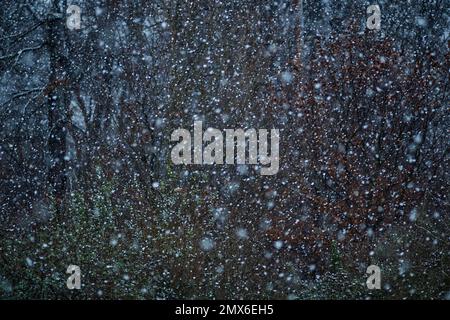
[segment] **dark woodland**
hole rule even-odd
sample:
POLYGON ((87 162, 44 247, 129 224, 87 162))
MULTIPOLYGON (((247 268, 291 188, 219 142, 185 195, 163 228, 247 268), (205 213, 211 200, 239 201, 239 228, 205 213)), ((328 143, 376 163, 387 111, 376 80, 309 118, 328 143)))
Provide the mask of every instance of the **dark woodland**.
POLYGON ((0 299, 450 299, 449 120, 449 65, 450 1, 443 0, 388 1, 274 0, 194 0, 91 0, 0 0, 0 299), (179 127, 190 130, 197 119, 212 128, 276 128, 280 130, 280 169, 274 176, 260 175, 253 165, 174 165, 170 158, 172 132, 179 127), (81 266, 82 290, 68 290, 66 285, 68 265, 81 266), (368 290, 366 283, 368 265, 378 265, 382 273, 381 290, 368 290), (375 2, 381 7, 381 29, 367 29, 367 7, 375 2), (67 24, 69 4, 81 7, 81 27, 72 31, 67 24))

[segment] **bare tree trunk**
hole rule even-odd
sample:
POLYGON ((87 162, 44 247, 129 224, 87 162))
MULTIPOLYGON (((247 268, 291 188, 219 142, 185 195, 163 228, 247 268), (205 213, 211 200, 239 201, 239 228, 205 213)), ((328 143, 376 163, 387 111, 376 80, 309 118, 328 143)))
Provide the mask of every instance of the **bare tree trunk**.
POLYGON ((62 1, 54 0, 52 9, 47 21, 47 41, 50 63, 49 89, 48 99, 48 126, 49 130, 48 141, 48 149, 50 160, 50 167, 48 173, 48 180, 50 187, 50 193, 55 198, 57 213, 61 213, 65 193, 67 187, 66 164, 65 157, 67 150, 66 140, 68 120, 66 114, 69 101, 66 91, 66 74, 68 63, 66 55, 66 31, 64 15, 66 1, 62 1))

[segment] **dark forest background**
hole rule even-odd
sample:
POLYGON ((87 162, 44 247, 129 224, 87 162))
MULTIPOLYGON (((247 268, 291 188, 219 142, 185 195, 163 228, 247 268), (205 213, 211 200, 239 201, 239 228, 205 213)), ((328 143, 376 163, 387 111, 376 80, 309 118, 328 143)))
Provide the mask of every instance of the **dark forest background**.
POLYGON ((227 1, 141 0, 47 1, 1 0, 0 9, 0 297, 4 299, 53 298, 120 298, 321 299, 410 298, 433 299, 450 298, 449 135, 449 0, 377 1, 381 8, 381 30, 366 29, 368 1, 244 0, 227 1), (277 128, 281 131, 280 170, 276 176, 261 176, 253 166, 174 166, 170 160, 170 133, 177 128, 191 128, 195 119, 215 128, 277 128), (366 268, 373 263, 382 269, 382 290, 369 291, 366 286, 366 268), (81 268, 83 289, 71 291, 66 288, 66 268, 73 263, 81 268), (81 30, 70 30, 66 25, 68 4, 81 7, 81 30))

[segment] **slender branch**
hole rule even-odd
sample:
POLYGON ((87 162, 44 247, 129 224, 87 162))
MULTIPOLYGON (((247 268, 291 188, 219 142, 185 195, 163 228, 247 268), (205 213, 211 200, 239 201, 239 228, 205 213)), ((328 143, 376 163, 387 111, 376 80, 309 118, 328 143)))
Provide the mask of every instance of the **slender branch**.
POLYGON ((20 50, 18 52, 2 56, 0 56, 0 60, 3 60, 12 58, 16 57, 15 62, 17 63, 18 60, 23 53, 29 51, 37 50, 41 48, 42 48, 43 44, 40 44, 40 45, 32 47, 28 47, 20 50))
POLYGON ((42 91, 45 87, 40 87, 38 88, 34 88, 23 91, 15 94, 5 102, 2 105, 2 107, 6 105, 12 101, 13 100, 30 94, 34 92, 42 91))
POLYGON ((9 39, 15 38, 19 39, 27 35, 36 29, 44 23, 44 21, 40 21, 30 28, 22 32, 0 38, 1 41, 9 39))

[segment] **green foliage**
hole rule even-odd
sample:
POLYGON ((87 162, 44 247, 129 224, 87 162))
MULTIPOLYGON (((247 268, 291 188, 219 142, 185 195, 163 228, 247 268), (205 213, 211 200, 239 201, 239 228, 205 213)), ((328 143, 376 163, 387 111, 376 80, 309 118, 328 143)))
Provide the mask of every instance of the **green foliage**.
MULTIPOLYGON (((355 268, 348 254, 334 241, 327 259, 331 262, 329 270, 306 280, 304 271, 291 258, 276 258, 278 268, 267 268, 264 277, 254 273, 254 266, 271 265, 263 256, 263 247, 256 249, 257 242, 248 240, 244 243, 230 239, 223 241, 217 236, 215 250, 208 252, 200 251, 199 244, 206 231, 216 229, 211 211, 218 194, 210 193, 207 199, 199 196, 208 184, 207 177, 194 175, 189 180, 190 189, 176 188, 177 174, 172 170, 167 179, 159 184, 158 205, 148 207, 129 201, 119 201, 115 195, 119 183, 113 180, 101 183, 88 204, 85 193, 73 192, 63 217, 55 215, 53 204, 48 205, 53 217, 49 221, 38 224, 24 233, 5 232, 1 236, 0 263, 0 296, 4 299, 93 299, 114 298, 137 299, 172 298, 233 298, 237 297, 307 299, 366 299, 445 298, 450 288, 448 226, 441 225, 439 220, 422 213, 417 221, 392 229, 374 242, 376 250, 366 264, 377 264, 382 269, 382 290, 367 290, 365 264, 355 268), (82 290, 67 290, 66 285, 66 268, 72 264, 80 266, 82 274, 82 290), (246 264, 239 264, 243 256, 246 264), (252 285, 252 292, 245 290, 252 285), (219 267, 225 271, 216 272, 219 267)), ((225 239, 235 229, 223 229, 221 238, 225 239)), ((144 203, 144 196, 135 195, 137 203, 144 203)))

